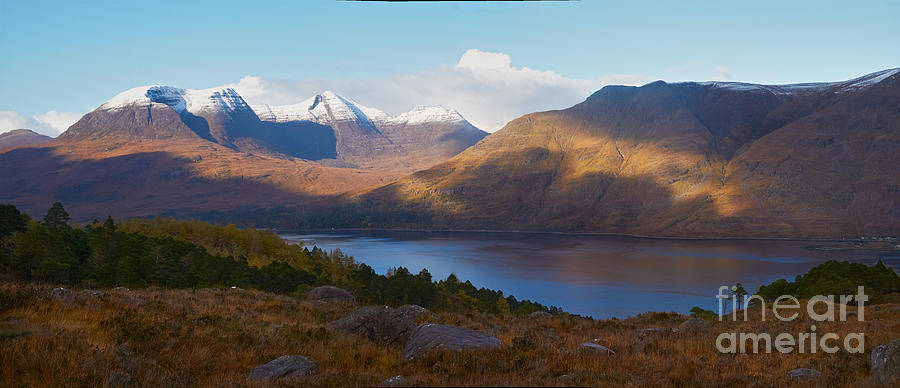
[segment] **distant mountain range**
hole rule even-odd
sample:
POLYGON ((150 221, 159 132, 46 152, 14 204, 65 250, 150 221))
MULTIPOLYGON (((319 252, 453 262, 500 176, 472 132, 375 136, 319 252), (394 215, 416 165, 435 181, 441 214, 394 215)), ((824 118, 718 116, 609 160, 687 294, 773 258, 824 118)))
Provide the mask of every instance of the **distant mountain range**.
POLYGON ((165 86, 149 86, 131 89, 116 96, 82 118, 60 136, 60 140, 73 141, 104 139, 200 139, 240 151, 255 152, 320 161, 331 159, 330 163, 345 167, 382 168, 399 166, 424 168, 458 153, 488 134, 470 124, 455 111, 438 106, 417 108, 394 118, 379 110, 363 106, 347 98, 328 91, 294 105, 250 107, 239 94, 229 87, 199 90, 183 89, 165 86))
POLYGON ((0 154, 0 169, 6 181, 0 188, 0 201, 16 204, 31 212, 40 212, 55 200, 63 201, 78 220, 108 215, 129 216, 156 214, 201 214, 245 208, 277 206, 317 201, 329 196, 387 182, 448 159, 486 136, 456 112, 442 107, 421 107, 394 117, 328 91, 295 105, 251 107, 230 87, 198 90, 161 86, 148 86, 126 90, 87 114, 56 139, 36 147, 18 147, 0 154))
POLYGON ((606 86, 572 108, 524 115, 488 137, 454 111, 439 107, 421 107, 395 117, 327 91, 296 104, 283 106, 249 105, 233 90, 225 88, 195 90, 158 86, 136 88, 118 95, 78 121, 56 140, 0 151, 0 174, 7 178, 0 188, 0 202, 14 203, 37 215, 56 199, 64 202, 78 218, 171 214, 240 221, 258 226, 301 227, 368 227, 434 229, 486 229, 624 233, 675 236, 724 236, 829 238, 900 235, 900 69, 890 69, 843 82, 782 85, 761 85, 732 82, 654 82, 640 87, 606 86))

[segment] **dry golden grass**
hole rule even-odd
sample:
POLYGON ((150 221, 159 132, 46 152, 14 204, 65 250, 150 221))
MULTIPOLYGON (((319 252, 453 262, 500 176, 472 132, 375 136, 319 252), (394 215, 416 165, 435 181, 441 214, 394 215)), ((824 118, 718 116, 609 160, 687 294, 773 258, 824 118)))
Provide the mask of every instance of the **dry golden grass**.
POLYGON ((639 348, 638 329, 653 327, 673 328, 686 318, 680 314, 648 313, 630 319, 597 321, 571 317, 537 318, 475 314, 437 314, 431 321, 469 327, 497 336, 503 342, 500 351, 438 354, 411 362, 400 362, 401 348, 383 346, 326 329, 324 325, 359 307, 346 304, 312 304, 285 296, 246 290, 168 290, 156 288, 130 291, 103 290, 102 297, 79 291, 57 297, 51 295, 52 286, 0 282, 0 383, 4 386, 106 386, 129 380, 132 386, 249 386, 248 373, 256 366, 282 355, 301 354, 317 362, 320 369, 300 382, 303 386, 373 386, 390 376, 404 375, 412 385, 483 385, 698 386, 785 386, 792 383, 784 373, 797 367, 812 367, 823 373, 817 382, 792 382, 800 386, 868 386, 870 349, 900 336, 900 307, 883 304, 866 312, 866 322, 819 324, 818 332, 865 332, 866 354, 769 354, 721 355, 715 350, 715 338, 718 332, 806 332, 813 322, 803 317, 792 323, 758 322, 714 322, 715 330, 702 335, 665 334, 639 348), (612 357, 578 356, 573 353, 579 343, 594 340, 617 351, 612 357))

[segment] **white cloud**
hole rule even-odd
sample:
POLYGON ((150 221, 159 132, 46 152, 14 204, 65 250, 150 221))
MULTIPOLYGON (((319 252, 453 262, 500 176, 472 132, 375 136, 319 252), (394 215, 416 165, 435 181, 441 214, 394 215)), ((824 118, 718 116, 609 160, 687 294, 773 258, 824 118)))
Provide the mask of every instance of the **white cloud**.
POLYGON ((459 68, 482 69, 494 69, 505 70, 511 68, 511 59, 509 55, 501 53, 483 52, 476 49, 471 49, 466 51, 455 66, 459 68))
POLYGON ((83 115, 82 113, 70 112, 59 112, 52 110, 40 115, 33 116, 34 120, 51 128, 56 131, 55 134, 60 134, 66 130, 70 126, 79 120, 83 115))
POLYGON ((66 130, 69 126, 78 120, 82 115, 81 113, 69 112, 59 112, 52 110, 42 114, 33 116, 29 118, 24 117, 13 111, 0 111, 0 133, 4 133, 16 129, 29 129, 45 135, 55 137, 66 130))
POLYGON ((383 110, 391 114, 397 114, 410 110, 416 105, 440 105, 457 110, 477 127, 492 132, 500 128, 512 119, 531 112, 565 108, 580 102, 602 86, 610 84, 643 84, 651 79, 638 75, 609 75, 594 79, 571 79, 554 72, 513 67, 508 54, 486 52, 472 49, 465 52, 455 66, 444 65, 434 69, 384 78, 359 80, 327 80, 311 79, 303 80, 269 79, 248 75, 232 86, 251 104, 283 105, 296 103, 325 90, 332 90, 365 105, 383 110))
POLYGON ((728 81, 732 80, 733 78, 731 72, 731 71, 728 67, 722 66, 721 66, 714 68, 714 71, 717 77, 717 80, 728 81))

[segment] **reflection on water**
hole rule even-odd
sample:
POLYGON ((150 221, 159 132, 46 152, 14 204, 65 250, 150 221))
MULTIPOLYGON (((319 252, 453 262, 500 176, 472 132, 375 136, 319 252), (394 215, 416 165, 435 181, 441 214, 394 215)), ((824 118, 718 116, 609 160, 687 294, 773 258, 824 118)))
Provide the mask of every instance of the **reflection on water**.
POLYGON ((586 236, 508 233, 405 232, 365 231, 316 234, 282 234, 284 240, 318 246, 327 250, 338 248, 382 274, 392 267, 407 267, 413 274, 426 267, 436 279, 445 279, 451 272, 479 287, 499 289, 518 298, 531 299, 547 305, 561 306, 566 311, 598 318, 630 316, 645 311, 675 311, 684 313, 694 306, 716 310, 715 294, 719 286, 742 283, 748 291, 779 278, 791 278, 828 259, 848 260, 870 264, 881 258, 890 266, 900 265, 900 251, 855 251, 833 252, 812 249, 823 244, 799 241, 683 240, 649 239, 614 236, 586 236))

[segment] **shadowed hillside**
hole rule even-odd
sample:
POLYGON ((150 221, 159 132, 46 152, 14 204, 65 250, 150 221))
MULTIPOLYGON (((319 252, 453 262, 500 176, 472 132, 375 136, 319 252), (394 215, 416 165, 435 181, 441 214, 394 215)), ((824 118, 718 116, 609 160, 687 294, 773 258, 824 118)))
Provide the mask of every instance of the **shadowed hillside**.
POLYGON ((628 233, 679 236, 857 237, 865 235, 890 236, 900 232, 900 175, 896 174, 900 141, 900 73, 889 70, 846 82, 773 86, 729 83, 652 83, 641 87, 607 86, 573 108, 525 115, 448 161, 390 184, 351 196, 334 214, 353 213, 329 222, 326 215, 313 212, 307 225, 320 226, 538 230, 628 233), (411 220, 389 220, 397 213, 416 214, 411 220))

